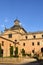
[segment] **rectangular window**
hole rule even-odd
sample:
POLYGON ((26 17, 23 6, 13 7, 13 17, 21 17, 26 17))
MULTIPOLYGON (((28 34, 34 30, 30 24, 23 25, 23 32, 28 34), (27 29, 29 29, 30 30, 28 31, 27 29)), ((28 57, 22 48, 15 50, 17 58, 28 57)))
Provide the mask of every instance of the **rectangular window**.
POLYGON ((4 46, 4 41, 2 41, 2 46, 4 46))
POLYGON ((12 38, 12 34, 9 34, 8 37, 11 38, 12 38))

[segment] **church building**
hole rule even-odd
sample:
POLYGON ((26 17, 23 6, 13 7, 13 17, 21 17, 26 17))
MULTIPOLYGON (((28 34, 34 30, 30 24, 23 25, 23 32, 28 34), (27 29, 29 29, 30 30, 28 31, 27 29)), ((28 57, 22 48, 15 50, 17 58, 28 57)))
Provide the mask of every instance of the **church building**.
POLYGON ((37 32, 28 32, 20 25, 20 21, 16 19, 14 22, 14 25, 9 29, 5 28, 4 32, 0 34, 0 56, 3 57, 15 56, 15 54, 19 56, 22 56, 24 54, 31 54, 31 56, 35 54, 42 55, 43 57, 43 31, 37 32))

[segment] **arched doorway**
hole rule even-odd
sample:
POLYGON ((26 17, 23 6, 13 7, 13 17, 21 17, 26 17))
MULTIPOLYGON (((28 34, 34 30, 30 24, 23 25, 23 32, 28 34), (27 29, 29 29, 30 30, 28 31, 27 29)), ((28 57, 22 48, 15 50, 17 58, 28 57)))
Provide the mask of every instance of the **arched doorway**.
POLYGON ((43 54, 43 48, 42 46, 41 51, 43 54))

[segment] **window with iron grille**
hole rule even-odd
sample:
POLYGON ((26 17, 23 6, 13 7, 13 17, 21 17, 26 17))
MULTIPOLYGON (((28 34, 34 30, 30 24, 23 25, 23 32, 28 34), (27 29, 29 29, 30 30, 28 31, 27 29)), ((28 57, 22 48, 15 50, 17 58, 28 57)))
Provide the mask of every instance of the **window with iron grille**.
POLYGON ((8 37, 11 38, 12 38, 12 34, 9 34, 8 37))

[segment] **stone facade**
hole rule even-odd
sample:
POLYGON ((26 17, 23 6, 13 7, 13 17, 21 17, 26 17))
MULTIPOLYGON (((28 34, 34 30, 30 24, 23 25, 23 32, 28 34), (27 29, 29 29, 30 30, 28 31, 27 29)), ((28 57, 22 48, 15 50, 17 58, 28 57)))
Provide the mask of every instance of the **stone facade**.
POLYGON ((14 22, 13 28, 12 26, 10 29, 5 29, 4 34, 3 32, 0 36, 0 44, 2 51, 1 53, 3 54, 3 57, 7 57, 10 56, 10 47, 13 46, 13 56, 15 53, 15 47, 18 47, 18 54, 20 57, 22 49, 26 50, 25 51, 25 54, 35 54, 33 53, 41 54, 43 51, 43 32, 29 32, 29 33, 20 25, 20 21, 16 19, 14 22))

